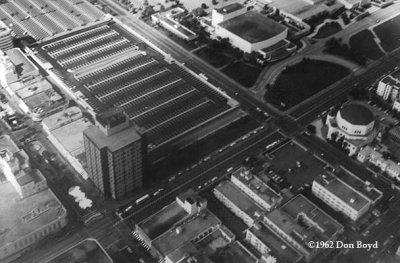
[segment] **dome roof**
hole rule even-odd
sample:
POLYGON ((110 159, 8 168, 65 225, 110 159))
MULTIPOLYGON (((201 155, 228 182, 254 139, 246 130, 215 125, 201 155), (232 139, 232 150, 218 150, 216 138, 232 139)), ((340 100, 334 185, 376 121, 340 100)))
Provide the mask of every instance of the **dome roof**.
POLYGON ((354 125, 367 125, 374 121, 374 117, 371 111, 366 107, 360 104, 352 103, 345 105, 340 111, 340 116, 345 120, 354 125))

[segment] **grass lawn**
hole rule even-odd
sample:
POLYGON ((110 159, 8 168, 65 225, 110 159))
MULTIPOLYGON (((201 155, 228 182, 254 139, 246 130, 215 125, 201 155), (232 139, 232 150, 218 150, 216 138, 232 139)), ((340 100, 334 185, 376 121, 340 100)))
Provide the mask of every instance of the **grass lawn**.
POLYGON ((340 24, 336 22, 329 22, 331 23, 327 23, 321 27, 318 31, 318 33, 313 37, 316 39, 320 39, 328 37, 342 30, 342 28, 340 24))
POLYGON ((239 83, 245 87, 249 88, 253 86, 262 70, 260 68, 248 65, 242 62, 235 62, 221 70, 225 74, 235 81, 239 83))
POLYGON ((349 74, 349 70, 347 68, 331 63, 323 61, 310 60, 306 59, 293 66, 289 67, 279 75, 273 86, 269 87, 266 87, 265 99, 280 109, 285 110, 299 103, 315 94, 349 74))
POLYGON ((384 54, 379 48, 377 44, 374 40, 373 35, 371 31, 367 29, 364 30, 354 35, 350 38, 350 46, 355 49, 360 51, 363 55, 369 58, 369 59, 376 60, 383 56, 384 54))
POLYGON ((232 58, 231 58, 224 54, 214 49, 208 48, 209 47, 204 47, 194 52, 194 54, 213 66, 218 68, 232 62, 232 58))
POLYGON ((390 52, 399 47, 400 45, 400 15, 399 15, 373 28, 374 31, 381 41, 382 46, 385 51, 390 52))

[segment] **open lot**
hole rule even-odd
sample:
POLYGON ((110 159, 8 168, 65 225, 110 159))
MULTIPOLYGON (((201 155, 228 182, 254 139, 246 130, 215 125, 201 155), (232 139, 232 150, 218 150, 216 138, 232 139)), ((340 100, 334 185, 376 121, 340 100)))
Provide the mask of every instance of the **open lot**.
POLYGON ((385 51, 390 52, 394 50, 400 46, 400 15, 378 25, 373 29, 376 34, 379 38, 381 42, 381 45, 385 51))
POLYGON ((221 71, 228 76, 245 87, 249 88, 253 86, 261 72, 261 69, 257 67, 251 66, 242 62, 236 62, 229 65, 223 69, 221 71))
POLYGON ((304 59, 304 60, 295 65, 287 67, 278 77, 274 84, 266 89, 265 99, 280 109, 285 110, 299 103, 315 94, 344 77, 349 73, 349 70, 339 65, 323 61, 304 59))
POLYGON ((324 167, 324 163, 317 159, 311 154, 303 149, 295 143, 291 142, 285 144, 271 153, 270 154, 272 157, 271 163, 274 170, 281 176, 287 179, 287 182, 291 185, 293 185, 294 189, 297 189, 303 185, 303 184, 307 184, 311 185, 314 177, 324 172, 323 165, 324 167), (296 166, 299 160, 301 167, 296 166), (288 171, 290 167, 291 171, 288 171))
POLYGON ((370 59, 375 60, 376 60, 383 56, 384 54, 379 48, 377 44, 374 39, 374 37, 372 33, 369 29, 366 29, 352 36, 349 41, 351 47, 359 51, 365 56, 370 59))

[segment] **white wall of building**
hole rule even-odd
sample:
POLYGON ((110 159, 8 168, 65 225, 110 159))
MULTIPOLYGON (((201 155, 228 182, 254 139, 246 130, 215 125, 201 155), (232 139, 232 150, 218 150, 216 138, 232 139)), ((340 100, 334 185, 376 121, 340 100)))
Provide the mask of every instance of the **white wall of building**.
POLYGON ((287 36, 288 30, 287 28, 282 32, 266 40, 254 43, 251 43, 228 30, 222 27, 217 25, 215 28, 215 34, 220 37, 223 38, 228 38, 230 42, 233 46, 237 47, 243 51, 248 53, 269 47, 273 45, 286 38, 287 36))

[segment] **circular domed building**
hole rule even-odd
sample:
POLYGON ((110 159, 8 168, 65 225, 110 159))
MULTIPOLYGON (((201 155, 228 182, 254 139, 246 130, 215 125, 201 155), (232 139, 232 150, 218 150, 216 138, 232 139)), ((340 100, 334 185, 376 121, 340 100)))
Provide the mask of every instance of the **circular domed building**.
POLYGON ((326 120, 326 124, 328 127, 327 139, 332 139, 332 134, 337 132, 338 138, 343 136, 348 143, 350 144, 351 148, 351 152, 355 152, 360 147, 369 141, 373 141, 372 140, 376 133, 374 131, 375 121, 373 113, 365 106, 361 104, 357 103, 350 103, 345 105, 335 114, 331 111, 328 115, 326 120))
POLYGON ((341 109, 338 112, 336 116, 336 120, 338 128, 343 132, 345 136, 365 136, 369 134, 373 130, 375 121, 374 122, 374 117, 371 111, 367 108, 360 104, 352 103, 346 105, 341 109))

